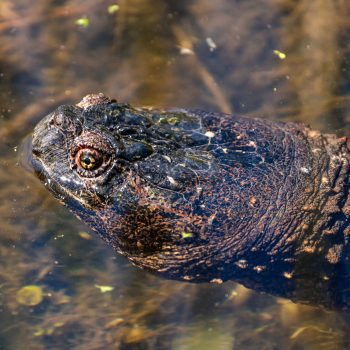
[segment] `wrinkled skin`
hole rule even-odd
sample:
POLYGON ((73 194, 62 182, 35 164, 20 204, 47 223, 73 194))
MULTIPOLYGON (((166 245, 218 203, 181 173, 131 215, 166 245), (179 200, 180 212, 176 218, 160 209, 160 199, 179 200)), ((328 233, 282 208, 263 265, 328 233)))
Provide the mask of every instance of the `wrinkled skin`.
POLYGON ((33 166, 38 176, 52 193, 82 220, 99 233, 102 238, 137 266, 167 278, 195 282, 218 282, 233 279, 251 288, 305 303, 346 310, 350 308, 349 249, 349 152, 346 139, 313 131, 301 124, 272 122, 213 113, 177 109, 165 111, 133 108, 99 94, 87 96, 76 106, 62 106, 46 117, 36 126, 33 137, 33 166))

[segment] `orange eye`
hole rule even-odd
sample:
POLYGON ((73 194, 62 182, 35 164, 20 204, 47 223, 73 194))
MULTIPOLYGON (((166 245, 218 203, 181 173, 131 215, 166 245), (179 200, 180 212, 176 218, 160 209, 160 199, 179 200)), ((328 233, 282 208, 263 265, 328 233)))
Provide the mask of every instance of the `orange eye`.
POLYGON ((98 151, 94 149, 83 149, 79 150, 76 156, 76 161, 77 165, 85 170, 89 170, 88 171, 97 169, 102 164, 103 160, 103 155, 98 151))

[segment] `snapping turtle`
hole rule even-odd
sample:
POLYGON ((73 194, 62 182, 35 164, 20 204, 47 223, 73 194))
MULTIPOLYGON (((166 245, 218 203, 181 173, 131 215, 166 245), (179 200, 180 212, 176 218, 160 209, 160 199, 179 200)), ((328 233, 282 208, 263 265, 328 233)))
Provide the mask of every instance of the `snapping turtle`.
POLYGON ((195 282, 222 282, 231 278, 250 288, 289 298, 295 301, 345 310, 350 309, 350 282, 349 243, 350 203, 349 194, 350 154, 347 139, 318 133, 302 124, 276 122, 182 109, 159 110, 132 107, 99 94, 87 96, 75 106, 61 106, 42 120, 35 128, 32 143, 32 163, 37 175, 51 192, 84 222, 100 234, 102 238, 137 266, 167 278, 195 282))

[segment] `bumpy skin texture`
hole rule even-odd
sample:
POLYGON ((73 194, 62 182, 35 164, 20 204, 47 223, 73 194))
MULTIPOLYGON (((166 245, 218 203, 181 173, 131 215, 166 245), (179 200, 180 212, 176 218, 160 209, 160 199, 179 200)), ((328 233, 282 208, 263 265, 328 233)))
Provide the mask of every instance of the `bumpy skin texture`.
POLYGON ((273 122, 214 113, 178 109, 168 110, 139 109, 120 103, 99 94, 86 96, 77 106, 62 106, 46 117, 36 126, 33 137, 33 167, 48 189, 83 221, 89 225, 120 253, 128 257, 135 265, 167 278, 196 282, 220 282, 233 279, 251 288, 305 303, 346 310, 350 308, 349 228, 350 219, 349 188, 349 152, 346 139, 318 133, 301 124, 273 122), (83 169, 81 154, 90 156, 93 151, 94 169, 83 169))

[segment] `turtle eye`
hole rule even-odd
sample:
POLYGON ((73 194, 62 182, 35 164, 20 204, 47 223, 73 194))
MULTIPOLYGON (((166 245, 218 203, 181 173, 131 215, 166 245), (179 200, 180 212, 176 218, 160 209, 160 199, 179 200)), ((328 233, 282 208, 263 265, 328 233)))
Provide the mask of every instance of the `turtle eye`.
POLYGON ((70 168, 79 174, 79 176, 85 178, 97 178, 110 170, 113 166, 116 151, 107 137, 105 138, 100 135, 93 133, 89 131, 85 131, 75 139, 69 153, 70 168))
POLYGON ((90 171, 98 169, 102 164, 103 162, 103 156, 101 152, 97 150, 90 148, 85 148, 78 151, 75 158, 75 161, 78 166, 79 167, 85 170, 90 171))

